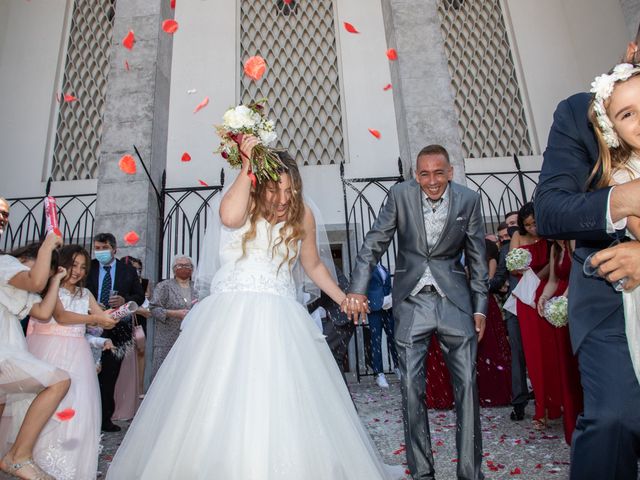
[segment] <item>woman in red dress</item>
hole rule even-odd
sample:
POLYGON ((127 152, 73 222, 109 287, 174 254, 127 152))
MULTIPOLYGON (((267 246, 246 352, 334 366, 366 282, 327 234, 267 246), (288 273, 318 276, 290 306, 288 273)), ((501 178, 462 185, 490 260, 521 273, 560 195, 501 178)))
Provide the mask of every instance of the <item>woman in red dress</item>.
MULTIPOLYGON (((571 440, 577 417, 583 411, 583 397, 577 359, 572 351, 568 325, 552 330, 559 362, 556 366, 561 378, 561 399, 565 437, 567 444, 571 444, 571 440)), ((555 241, 552 245, 551 250, 549 279, 538 301, 538 313, 543 317, 546 302, 551 298, 559 296, 568 296, 569 273, 571 269, 573 248, 570 241, 555 241)))
MULTIPOLYGON (((517 299, 517 315, 520 326, 523 346, 528 373, 535 396, 535 411, 533 419, 534 427, 541 430, 546 427, 547 419, 559 418, 561 414, 561 380, 558 370, 559 360, 555 343, 555 328, 540 315, 537 309, 517 299)), ((531 261, 528 267, 541 279, 535 295, 535 305, 545 286, 549 273, 549 242, 537 234, 533 204, 530 202, 522 206, 518 214, 518 224, 519 230, 512 236, 510 250, 521 248, 529 251, 531 255, 531 261)), ((513 271, 513 275, 522 275, 525 271, 513 271)))

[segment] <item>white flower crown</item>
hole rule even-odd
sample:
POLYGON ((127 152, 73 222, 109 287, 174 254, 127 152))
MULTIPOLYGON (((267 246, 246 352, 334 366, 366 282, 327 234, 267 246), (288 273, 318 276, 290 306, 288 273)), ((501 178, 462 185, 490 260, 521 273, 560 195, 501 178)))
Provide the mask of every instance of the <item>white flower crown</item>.
POLYGON ((623 63, 615 66, 610 74, 603 74, 597 77, 591 84, 591 88, 590 92, 594 94, 593 106, 597 121, 605 141, 610 148, 616 148, 621 144, 618 136, 614 129, 613 123, 607 115, 604 103, 611 95, 613 91, 615 83, 619 81, 625 81, 633 75, 640 72, 640 66, 627 63, 623 63))

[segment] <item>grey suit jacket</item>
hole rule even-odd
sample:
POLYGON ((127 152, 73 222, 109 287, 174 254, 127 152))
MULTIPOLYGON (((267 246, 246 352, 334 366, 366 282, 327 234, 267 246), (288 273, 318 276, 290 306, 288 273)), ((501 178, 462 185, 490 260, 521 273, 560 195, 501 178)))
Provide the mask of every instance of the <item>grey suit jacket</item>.
MULTIPOLYGON (((396 231, 398 235, 398 250, 392 295, 394 305, 398 305, 407 298, 420 279, 428 264, 436 281, 449 300, 463 312, 471 316, 475 313, 487 313, 488 271, 485 255, 485 230, 481 210, 480 196, 475 192, 457 183, 450 182, 450 200, 447 221, 436 245, 428 246, 422 211, 421 187, 414 179, 396 185, 391 188, 386 202, 371 229, 367 234, 355 262, 349 292, 366 294, 370 276, 376 264, 389 245, 396 231), (463 252, 470 275, 469 281, 460 260, 463 252)), ((409 318, 406 325, 397 325, 401 337, 405 330, 410 331, 409 318)), ((404 319, 395 319, 400 323, 404 319)))

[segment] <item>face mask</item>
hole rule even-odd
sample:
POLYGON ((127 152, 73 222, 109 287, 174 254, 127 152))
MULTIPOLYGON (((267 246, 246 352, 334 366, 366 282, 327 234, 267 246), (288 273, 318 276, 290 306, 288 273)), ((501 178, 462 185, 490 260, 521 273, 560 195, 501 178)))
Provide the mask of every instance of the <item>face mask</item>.
POLYGON ((509 237, 513 237, 514 233, 520 230, 518 226, 512 226, 507 228, 507 232, 509 236, 509 237))
POLYGON ((112 255, 111 251, 107 250, 103 250, 101 251, 97 251, 95 252, 95 256, 99 263, 104 266, 111 262, 112 258, 113 258, 112 255))

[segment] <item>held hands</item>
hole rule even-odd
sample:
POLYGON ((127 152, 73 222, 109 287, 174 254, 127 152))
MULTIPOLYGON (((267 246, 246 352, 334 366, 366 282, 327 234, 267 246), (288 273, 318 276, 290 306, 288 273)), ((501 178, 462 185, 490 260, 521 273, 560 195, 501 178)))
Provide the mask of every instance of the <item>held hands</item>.
POLYGON ((366 320, 366 315, 369 311, 367 296, 362 294, 349 293, 341 304, 341 311, 347 314, 356 326, 359 323, 365 324, 366 320))
POLYGON ((112 350, 114 349, 114 345, 111 339, 106 339, 102 349, 104 351, 108 350, 112 350))
POLYGON ((598 274, 609 282, 614 283, 626 277, 624 284, 625 291, 630 291, 636 288, 640 283, 640 241, 628 241, 603 250, 595 254, 592 258, 591 262, 594 267, 598 267, 598 274))
POLYGON ((474 316, 475 330, 478 335, 478 342, 480 342, 483 338, 486 326, 486 318, 483 314, 475 313, 474 316))
POLYGON ((187 309, 181 309, 179 310, 175 310, 173 316, 178 319, 181 320, 183 320, 189 312, 189 310, 187 309))

